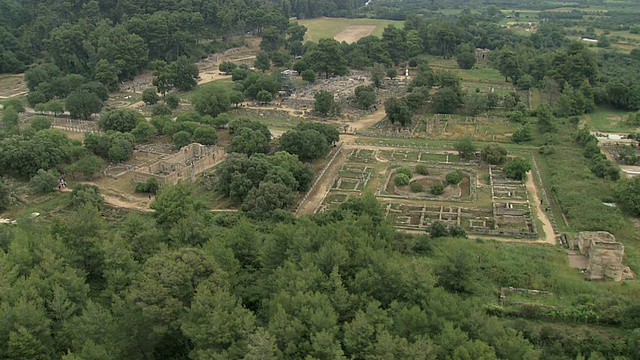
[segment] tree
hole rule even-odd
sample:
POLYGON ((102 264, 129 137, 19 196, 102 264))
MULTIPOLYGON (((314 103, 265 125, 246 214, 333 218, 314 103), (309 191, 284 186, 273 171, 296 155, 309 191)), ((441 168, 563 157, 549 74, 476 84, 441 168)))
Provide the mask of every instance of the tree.
POLYGON ((237 67, 238 66, 234 63, 229 61, 224 61, 220 63, 219 67, 219 71, 227 75, 230 75, 237 67))
POLYGON ((386 72, 386 76, 393 80, 398 74, 396 68, 392 67, 389 67, 386 72))
POLYGON ((1 105, 3 105, 3 109, 13 108, 16 112, 21 113, 25 112, 24 102, 20 99, 11 99, 6 101, 1 105))
POLYGON ((71 93, 65 100, 65 107, 72 118, 81 118, 88 119, 93 114, 101 111, 103 104, 97 95, 83 90, 82 90, 71 93))
POLYGON ((149 123, 145 120, 138 122, 135 128, 131 130, 131 133, 135 138, 137 142, 141 142, 146 140, 157 135, 157 129, 153 125, 149 123))
POLYGON ((230 102, 234 104, 236 107, 237 108, 239 104, 243 102, 245 98, 244 92, 232 90, 229 94, 229 98, 230 102))
POLYGON ((194 188, 192 184, 184 182, 173 185, 163 186, 150 206, 155 211, 153 215, 158 225, 165 229, 168 229, 181 220, 193 215, 203 209, 205 209, 205 205, 201 199, 193 195, 194 188))
POLYGON ((431 224, 431 225, 428 230, 429 233, 431 238, 437 238, 450 236, 446 224, 440 221, 436 221, 431 224))
POLYGON ((302 79, 310 84, 311 84, 315 83, 316 79, 316 75, 314 71, 311 69, 307 69, 303 71, 302 71, 301 75, 302 79))
POLYGON ((134 145, 134 141, 135 139, 132 134, 126 133, 114 132, 109 135, 109 140, 110 144, 108 150, 107 155, 110 160, 115 163, 119 163, 128 159, 133 155, 134 145))
POLYGON ((78 173, 82 174, 83 178, 86 180, 91 180, 96 172, 97 173, 104 165, 104 161, 99 157, 91 154, 87 154, 71 165, 70 165, 65 168, 65 172, 71 174, 78 173))
POLYGON ((374 86, 361 85, 361 86, 356 87, 355 91, 356 101, 362 108, 367 109, 376 102, 376 95, 374 86))
POLYGON ((435 112, 439 113, 450 114, 454 113, 462 104, 462 101, 459 93, 454 88, 447 86, 441 88, 434 94, 432 98, 432 102, 435 112))
POLYGON ((132 131, 136 126, 138 122, 145 121, 143 115, 134 110, 127 108, 120 108, 118 109, 112 110, 102 114, 98 122, 99 127, 104 131, 112 130, 124 133, 132 131))
POLYGON ((329 93, 330 92, 324 90, 320 90, 320 91, 316 93, 314 97, 315 99, 314 110, 322 115, 327 116, 331 111, 334 106, 335 101, 333 94, 329 93))
POLYGON ((377 63, 371 67, 370 72, 371 79, 373 83, 376 88, 380 88, 382 87, 382 83, 386 74, 384 65, 377 63))
POLYGON ((460 158, 464 159, 468 159, 472 158, 475 154, 476 148, 472 141, 471 137, 466 137, 455 143, 454 147, 458 152, 460 158))
POLYGON ((173 93, 170 93, 165 95, 164 100, 166 105, 171 109, 177 109, 180 103, 180 99, 177 95, 173 93))
POLYGON ((218 136, 216 130, 212 127, 207 125, 203 125, 198 127, 195 131, 193 135, 193 141, 205 145, 213 145, 217 142, 218 136))
POLYGON ((58 186, 60 174, 54 169, 47 170, 39 169, 37 173, 30 179, 30 187, 37 193, 41 194, 51 192, 58 186))
POLYGON ((265 90, 261 90, 257 93, 256 97, 256 101, 257 100, 261 103, 268 103, 272 101, 273 100, 272 95, 269 91, 265 90))
POLYGON ((475 54, 472 52, 468 51, 464 51, 459 53, 456 55, 456 61, 458 65, 461 69, 472 69, 474 65, 475 65, 477 60, 475 54))
POLYGON ((193 63, 189 61, 187 57, 181 56, 174 62, 169 65, 170 70, 173 74, 173 84, 178 90, 183 91, 188 91, 197 85, 197 79, 199 76, 199 71, 197 67, 193 63))
POLYGON ((314 122, 300 122, 296 127, 296 129, 301 131, 311 129, 315 130, 322 134, 326 139, 328 144, 333 144, 339 141, 339 136, 340 132, 334 126, 326 124, 314 122))
POLYGON ((436 182, 438 183, 433 184, 430 190, 430 192, 434 195, 441 195, 444 193, 445 189, 442 183, 440 182, 436 182))
POLYGON ((52 124, 52 120, 50 118, 42 116, 36 116, 31 119, 30 123, 30 127, 36 132, 42 130, 48 129, 50 128, 52 124))
POLYGON ((504 163, 507 159, 508 152, 505 147, 495 144, 488 144, 482 149, 481 153, 481 157, 483 161, 489 164, 494 165, 499 165, 504 163))
POLYGON ((348 72, 347 64, 342 50, 339 43, 333 39, 325 38, 319 40, 319 42, 306 53, 304 59, 316 73, 324 73, 327 79, 331 75, 346 75, 348 72))
POLYGON ((410 109, 405 102, 395 97, 391 97, 386 100, 384 104, 385 110, 387 117, 392 124, 396 125, 400 125, 400 127, 404 127, 408 125, 412 122, 413 115, 410 109))
POLYGON ((175 133, 172 138, 175 146, 178 150, 179 149, 191 143, 192 142, 191 135, 189 132, 185 131, 180 131, 176 133, 175 133))
POLYGON ((62 102, 54 100, 51 100, 44 104, 44 107, 45 111, 49 112, 54 114, 54 116, 58 116, 64 112, 64 106, 62 102))
POLYGON ((527 124, 526 123, 525 125, 518 127, 514 133, 513 134, 511 138, 514 143, 521 143, 529 141, 533 138, 532 135, 531 127, 527 124))
POLYGON ((640 177, 631 177, 633 178, 624 179, 620 180, 616 185, 615 191, 616 197, 618 201, 625 209, 635 216, 640 216, 640 177))
POLYGON ((312 129, 306 130, 291 130, 284 133, 280 138, 279 142, 282 149, 288 153, 297 155, 301 161, 307 161, 320 158, 328 153, 330 148, 326 138, 319 132, 312 129))
POLYGON ((511 179, 523 181, 526 177, 526 173, 531 170, 531 166, 528 160, 521 157, 516 157, 508 162, 505 166, 504 170, 507 177, 511 179))
POLYGON ((202 115, 209 115, 213 117, 219 116, 217 114, 228 112, 232 103, 229 98, 229 94, 225 89, 217 87, 212 88, 208 88, 193 99, 193 103, 196 111, 202 115))
POLYGON ((110 91, 114 91, 118 89, 119 85, 118 75, 115 67, 111 66, 106 59, 101 59, 96 63, 95 72, 95 79, 106 86, 110 91))
POLYGON ((44 93, 40 91, 31 91, 27 94, 26 98, 27 102, 30 106, 34 108, 39 105, 43 105, 47 100, 47 99, 44 93))
POLYGON ((8 209, 9 205, 11 204, 10 195, 11 192, 9 187, 4 181, 0 180, 0 210, 4 210, 8 209))
POLYGON ((262 71, 263 73, 270 69, 270 61, 267 53, 263 51, 261 51, 256 55, 256 59, 254 63, 254 67, 257 69, 262 71))
POLYGON ((487 109, 487 97, 480 93, 476 92, 472 92, 465 97, 465 106, 468 113, 472 116, 476 116, 486 111, 487 109))
POLYGON ((461 172, 457 171, 453 171, 446 174, 446 180, 448 184, 455 185, 461 182, 462 180, 462 176, 461 172))
POLYGON ((397 186, 405 186, 409 184, 410 183, 410 179, 406 174, 402 173, 396 173, 394 181, 394 184, 397 186))
POLYGON ((143 91, 142 96, 142 101, 148 105, 153 105, 157 103, 160 99, 156 92, 156 89, 152 88, 148 88, 143 91))
POLYGON ((241 128, 238 132, 232 135, 228 148, 228 152, 235 152, 247 154, 249 156, 255 153, 267 153, 269 150, 269 139, 265 136, 263 132, 249 128, 241 128))
POLYGON ((258 218, 263 218, 269 215, 275 210, 287 208, 293 204, 295 197, 290 188, 283 184, 269 182, 261 182, 258 188, 252 188, 247 195, 242 205, 242 210, 249 213, 249 215, 258 218))
POLYGON ((18 113, 13 107, 9 107, 9 108, 3 110, 2 117, 3 126, 9 129, 15 129, 18 127, 19 121, 19 117, 18 113))

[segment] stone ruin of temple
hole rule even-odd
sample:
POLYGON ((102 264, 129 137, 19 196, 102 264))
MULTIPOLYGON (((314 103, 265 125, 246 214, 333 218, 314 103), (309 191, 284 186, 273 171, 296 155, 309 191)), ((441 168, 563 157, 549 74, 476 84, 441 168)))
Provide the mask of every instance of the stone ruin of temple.
POLYGON ((140 166, 133 170, 132 182, 136 183, 145 182, 151 177, 155 177, 161 185, 168 184, 175 184, 181 179, 187 179, 194 180, 197 175, 203 173, 208 169, 216 165, 225 158, 226 153, 224 148, 216 146, 207 146, 197 143, 193 143, 181 148, 178 153, 168 155, 153 163, 140 166))
POLYGON ((629 267, 623 265, 622 261, 624 254, 624 248, 623 244, 619 243, 611 233, 603 231, 595 231, 591 232, 582 232, 578 233, 574 241, 574 249, 578 250, 582 256, 587 257, 588 261, 585 275, 587 279, 592 280, 621 281, 635 278, 635 276, 629 267))

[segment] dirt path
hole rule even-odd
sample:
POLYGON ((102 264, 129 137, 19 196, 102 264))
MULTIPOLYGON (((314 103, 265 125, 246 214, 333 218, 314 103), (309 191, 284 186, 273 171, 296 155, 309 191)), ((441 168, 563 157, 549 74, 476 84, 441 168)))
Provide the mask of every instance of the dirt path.
POLYGON ((298 215, 311 215, 319 204, 324 200, 326 194, 331 187, 334 179, 342 166, 346 161, 349 152, 344 149, 336 157, 324 174, 322 178, 318 182, 305 202, 298 211, 298 215))
POLYGON ((536 217, 542 222, 544 234, 546 236, 542 239, 546 243, 553 245, 557 244, 556 243, 556 235, 550 222, 546 214, 542 209, 540 203, 540 199, 538 195, 538 190, 535 183, 533 179, 533 175, 530 171, 527 176, 526 185, 528 192, 531 197, 530 205, 532 209, 532 211, 536 213, 536 217))

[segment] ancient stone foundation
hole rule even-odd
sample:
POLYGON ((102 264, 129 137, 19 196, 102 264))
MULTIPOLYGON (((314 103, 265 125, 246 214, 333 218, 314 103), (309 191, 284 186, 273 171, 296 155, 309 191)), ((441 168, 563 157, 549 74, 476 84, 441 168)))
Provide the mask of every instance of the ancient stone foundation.
POLYGON ((197 175, 202 173, 222 161, 226 154, 225 149, 217 146, 206 146, 196 143, 192 143, 180 149, 178 153, 172 155, 168 155, 154 163, 138 167, 132 171, 133 175, 132 179, 134 183, 145 182, 151 177, 155 177, 161 185, 168 184, 175 184, 181 179, 187 179, 194 180, 197 175))

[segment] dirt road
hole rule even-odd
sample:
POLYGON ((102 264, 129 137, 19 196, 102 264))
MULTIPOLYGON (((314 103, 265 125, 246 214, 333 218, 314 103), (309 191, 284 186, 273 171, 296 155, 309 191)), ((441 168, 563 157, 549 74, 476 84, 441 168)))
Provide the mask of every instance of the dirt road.
POLYGON ((542 222, 544 234, 544 238, 540 239, 547 243, 552 245, 556 245, 556 235, 550 222, 546 214, 541 207, 540 203, 540 199, 538 195, 538 190, 536 185, 533 179, 533 173, 529 172, 527 175, 526 186, 529 193, 531 197, 530 205, 537 218, 542 222))
POLYGON ((308 215, 313 214, 316 208, 323 200, 326 194, 333 184, 333 180, 342 166, 346 161, 349 152, 343 149, 341 153, 336 156, 334 160, 318 182, 307 199, 298 211, 298 215, 308 215))

